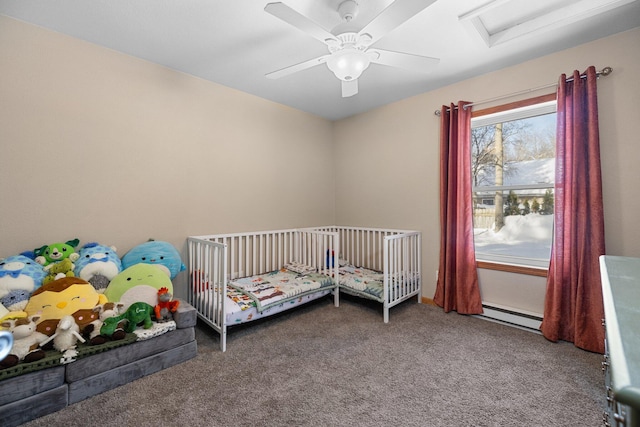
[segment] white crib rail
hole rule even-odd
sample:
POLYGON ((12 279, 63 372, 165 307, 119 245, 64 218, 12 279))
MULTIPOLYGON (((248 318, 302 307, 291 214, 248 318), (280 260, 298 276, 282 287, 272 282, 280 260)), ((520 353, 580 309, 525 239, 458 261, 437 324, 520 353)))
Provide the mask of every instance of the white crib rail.
POLYGON ((342 226, 326 226, 324 227, 317 227, 312 229, 339 233, 341 252, 338 257, 346 260, 350 263, 361 267, 379 271, 382 271, 384 267, 384 237, 415 232, 411 230, 388 229, 342 226))
POLYGON ((223 353, 226 349, 226 337, 225 298, 220 296, 226 296, 227 274, 227 249, 225 244, 193 237, 188 237, 188 245, 189 285, 187 295, 188 302, 195 308, 200 319, 220 334, 220 345, 223 353))
POLYGON ((383 272, 384 284, 383 308, 384 312, 384 323, 388 322, 390 308, 411 297, 416 296, 421 303, 421 232, 412 230, 388 229, 342 226, 324 226, 311 229, 339 233, 341 250, 339 257, 357 266, 383 272))
POLYGON ((384 283, 384 322, 388 324, 390 308, 417 294, 419 304, 421 300, 421 232, 410 232, 406 233, 384 236, 384 257, 385 263, 383 271, 384 283))
POLYGON ((291 228, 286 230, 277 230, 198 236, 198 238, 224 244, 227 248, 227 272, 229 279, 233 279, 266 273, 281 268, 285 263, 296 261, 295 246, 296 230, 291 228))
POLYGON ((340 242, 339 235, 335 232, 331 232, 316 230, 300 229, 296 231, 297 238, 296 241, 298 245, 296 249, 296 261, 317 269, 318 272, 332 277, 337 277, 338 271, 338 263, 334 256, 340 252, 340 242))
MULTIPOLYGON (((207 324, 221 334, 221 349, 225 352, 227 330, 224 302, 227 298, 215 298, 220 295, 225 296, 227 281, 233 279, 263 274, 282 268, 285 264, 293 262, 300 263, 313 267, 320 273, 333 277, 338 277, 338 263, 329 255, 340 253, 340 240, 337 232, 306 229, 287 229, 256 232, 195 236, 188 237, 189 269, 190 278, 189 301, 197 310, 199 317, 207 324), (214 293, 204 291, 211 288, 214 283, 214 293)), ((334 292, 334 306, 339 307, 339 294, 336 281, 334 292)))

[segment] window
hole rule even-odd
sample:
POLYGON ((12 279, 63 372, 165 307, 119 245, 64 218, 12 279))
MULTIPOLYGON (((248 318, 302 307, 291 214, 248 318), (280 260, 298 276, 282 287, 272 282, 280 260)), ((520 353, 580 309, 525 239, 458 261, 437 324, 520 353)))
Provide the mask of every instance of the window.
POLYGON ((477 112, 472 119, 471 126, 474 232, 475 247, 477 261, 540 268, 548 268, 552 241, 555 166, 555 144, 556 104, 555 100, 544 102, 537 103, 485 113, 477 112))

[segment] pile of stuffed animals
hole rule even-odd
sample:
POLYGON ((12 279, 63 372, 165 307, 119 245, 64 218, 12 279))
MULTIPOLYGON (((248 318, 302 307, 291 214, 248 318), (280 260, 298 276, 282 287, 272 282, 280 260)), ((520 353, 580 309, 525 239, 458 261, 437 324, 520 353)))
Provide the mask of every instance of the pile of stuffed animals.
POLYGON ((170 243, 152 240, 134 247, 120 259, 114 247, 89 242, 77 250, 80 240, 74 239, 63 243, 55 243, 0 260, 0 327, 13 333, 13 345, 9 354, 0 361, 0 369, 6 369, 22 362, 32 362, 45 358, 45 350, 54 349, 62 353, 62 364, 75 360, 78 342, 96 346, 112 340, 120 340, 140 326, 145 329, 151 328, 154 322, 169 322, 178 308, 179 301, 173 299, 173 278, 185 268, 178 252, 170 243))

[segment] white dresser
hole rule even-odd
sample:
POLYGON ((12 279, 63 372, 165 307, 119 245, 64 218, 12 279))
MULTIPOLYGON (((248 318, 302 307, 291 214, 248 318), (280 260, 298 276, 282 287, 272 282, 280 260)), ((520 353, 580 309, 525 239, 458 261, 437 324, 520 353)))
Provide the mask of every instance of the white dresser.
POLYGON ((603 417, 604 424, 608 426, 640 426, 640 258, 609 256, 600 256, 600 262, 605 318, 603 322, 606 330, 605 353, 603 364, 607 397, 607 405, 603 417))

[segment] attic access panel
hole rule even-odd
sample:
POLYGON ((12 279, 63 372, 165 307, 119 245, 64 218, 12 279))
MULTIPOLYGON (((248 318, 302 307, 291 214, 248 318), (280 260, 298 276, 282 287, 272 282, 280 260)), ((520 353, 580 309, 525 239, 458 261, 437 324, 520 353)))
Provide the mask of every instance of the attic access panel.
POLYGON ((533 2, 529 0, 493 0, 481 6, 458 17, 459 21, 477 33, 484 41, 490 47, 533 33, 555 29, 595 16, 632 2, 635 0, 540 0, 533 2))

